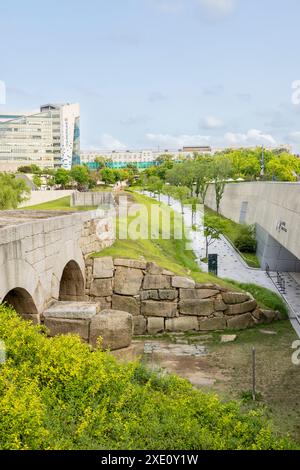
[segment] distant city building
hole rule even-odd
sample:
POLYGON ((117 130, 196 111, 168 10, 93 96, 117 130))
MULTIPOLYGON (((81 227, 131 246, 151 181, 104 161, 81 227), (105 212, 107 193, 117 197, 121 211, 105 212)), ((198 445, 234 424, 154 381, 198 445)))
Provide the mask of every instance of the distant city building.
POLYGON ((211 147, 185 147, 181 149, 148 150, 129 150, 125 151, 107 150, 101 150, 81 151, 81 162, 91 166, 95 161, 96 158, 101 156, 107 159, 112 167, 117 168, 121 168, 126 166, 129 164, 135 164, 139 167, 146 167, 155 164, 158 158, 162 155, 169 154, 175 160, 192 157, 196 153, 206 154, 211 152, 211 147))
POLYGON ((0 169, 13 170, 22 165, 26 165, 35 164, 43 168, 47 167, 52 168, 62 167, 69 170, 73 165, 80 164, 80 109, 79 104, 49 104, 41 106, 39 113, 33 114, 10 114, 0 115, 0 169))

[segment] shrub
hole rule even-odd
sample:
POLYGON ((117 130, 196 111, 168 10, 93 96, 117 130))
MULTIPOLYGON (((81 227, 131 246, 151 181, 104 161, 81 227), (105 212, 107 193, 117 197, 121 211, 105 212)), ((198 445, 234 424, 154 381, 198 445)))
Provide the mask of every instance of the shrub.
POLYGON ((256 252, 257 244, 255 237, 255 233, 252 227, 248 226, 241 226, 239 233, 236 238, 235 237, 234 243, 236 247, 240 252, 249 253, 254 253, 256 252))
POLYGON ((0 364, 0 449, 129 449, 177 450, 228 449, 284 449, 294 447, 288 439, 275 436, 261 412, 255 411, 242 413, 238 402, 222 403, 216 395, 202 393, 196 390, 186 381, 175 376, 159 375, 146 369, 140 363, 119 364, 111 354, 98 350, 91 353, 88 345, 82 343, 77 336, 67 335, 49 339, 42 332, 41 327, 31 325, 24 321, 10 308, 0 305, 0 339, 5 342, 7 355, 6 364, 0 364))

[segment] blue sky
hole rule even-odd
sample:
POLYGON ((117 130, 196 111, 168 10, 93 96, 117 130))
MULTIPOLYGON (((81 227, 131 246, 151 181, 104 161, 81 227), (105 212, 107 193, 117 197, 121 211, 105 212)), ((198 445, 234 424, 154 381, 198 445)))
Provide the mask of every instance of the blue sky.
POLYGON ((34 110, 46 102, 81 102, 82 148, 179 148, 185 144, 209 144, 213 146, 291 143, 300 153, 300 104, 292 104, 292 82, 300 80, 299 59, 299 37, 300 0, 52 0, 48 2, 33 0, 16 0, 0 4, 0 80, 5 81, 7 89, 6 105, 0 105, 0 111, 34 110))

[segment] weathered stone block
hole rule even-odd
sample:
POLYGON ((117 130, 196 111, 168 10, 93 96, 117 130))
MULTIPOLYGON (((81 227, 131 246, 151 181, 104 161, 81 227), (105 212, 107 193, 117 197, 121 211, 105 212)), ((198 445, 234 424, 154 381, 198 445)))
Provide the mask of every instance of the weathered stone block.
POLYGON ((256 309, 257 305, 257 303, 255 300, 251 300, 240 304, 230 305, 228 307, 226 311, 226 314, 229 315, 237 315, 245 313, 250 312, 256 309))
POLYGON ((165 328, 164 323, 164 318, 150 317, 147 320, 147 330, 148 334, 156 334, 164 331, 165 328))
POLYGON ((178 291, 175 289, 167 289, 163 290, 159 290, 159 298, 162 300, 170 300, 170 301, 174 300, 178 298, 178 291))
POLYGON ((59 318, 50 318, 46 317, 44 321, 45 326, 49 329, 49 335, 53 337, 53 336, 69 334, 76 334, 80 336, 83 341, 88 341, 89 337, 90 325, 91 319, 85 320, 81 320, 75 319, 75 320, 59 318))
POLYGON ((137 260, 129 259, 119 259, 119 258, 114 260, 114 264, 115 266, 119 266, 137 269, 146 270, 146 262, 137 260))
POLYGON ((140 296, 141 300, 159 300, 159 294, 158 290, 145 290, 140 292, 140 296))
POLYGON ((159 275, 163 273, 164 270, 165 269, 152 262, 148 262, 146 268, 148 274, 157 275, 159 275))
POLYGON ((213 300, 197 300, 193 299, 191 300, 181 300, 179 303, 179 307, 180 313, 185 315, 200 316, 207 316, 211 315, 214 311, 214 304, 213 300))
POLYGON ((43 312, 43 317, 46 318, 73 319, 71 320, 90 319, 99 312, 99 306, 97 303, 79 302, 70 302, 58 301, 55 302, 43 312))
POLYGON ((180 331, 198 331, 199 329, 198 317, 194 317, 190 316, 192 317, 181 317, 169 319, 167 319, 165 325, 165 329, 168 331, 175 331, 173 332, 180 331))
POLYGON ((227 325, 229 329, 239 329, 239 330, 248 328, 254 325, 255 322, 250 313, 246 313, 246 314, 241 315, 231 318, 227 320, 227 325))
POLYGON ((272 323, 272 322, 277 320, 280 319, 280 313, 272 310, 268 310, 262 309, 261 311, 262 317, 261 317, 264 323, 272 323))
POLYGON ((140 302, 139 298, 124 296, 116 294, 112 296, 112 309, 127 312, 133 315, 133 316, 137 316, 140 315, 140 302))
POLYGON ((143 276, 143 272, 141 270, 137 269, 121 267, 117 267, 115 274, 115 283, 114 290, 116 294, 126 295, 131 296, 138 295, 142 285, 143 276))
POLYGON ((225 303, 222 299, 216 299, 214 302, 214 307, 217 312, 222 311, 222 312, 226 310, 228 306, 225 303))
POLYGON ((170 277, 162 275, 160 275, 146 274, 144 279, 143 286, 144 291, 145 290, 160 289, 166 289, 170 288, 170 277))
POLYGON ((178 276, 174 276, 173 278, 172 276, 172 287, 178 288, 182 288, 191 289, 195 288, 195 281, 191 279, 183 277, 178 276))
POLYGON ((224 318, 208 318, 206 319, 200 320, 199 325, 201 331, 205 331, 224 330, 226 327, 226 319, 224 318))
POLYGON ((206 299, 214 296, 220 293, 219 292, 219 291, 211 289, 180 289, 180 298, 184 300, 200 299, 206 299))
POLYGON ((109 278, 113 277, 114 271, 113 257, 104 257, 102 258, 95 258, 94 260, 93 275, 94 278, 109 278))
POLYGON ((114 350, 127 347, 131 344, 133 329, 133 317, 129 314, 130 313, 112 310, 104 310, 92 319, 90 327, 90 344, 96 349, 98 337, 102 337, 102 349, 106 350, 107 349, 114 350))
POLYGON ((222 296, 223 299, 226 304, 239 304, 244 302, 249 301, 250 297, 249 294, 244 293, 232 292, 224 292, 223 291, 222 296))
POLYGON ((111 279, 94 279, 94 280, 91 285, 91 289, 90 292, 91 296, 98 297, 104 297, 111 296, 113 293, 113 280, 111 279))
POLYGON ((176 302, 154 301, 148 300, 150 301, 142 301, 141 306, 142 304, 141 311, 142 315, 146 316, 159 317, 169 317, 167 318, 175 317, 177 314, 177 304, 176 302))
POLYGON ((134 316, 133 319, 134 331, 134 335, 142 335, 146 334, 147 328, 147 321, 145 317, 141 316, 134 316))

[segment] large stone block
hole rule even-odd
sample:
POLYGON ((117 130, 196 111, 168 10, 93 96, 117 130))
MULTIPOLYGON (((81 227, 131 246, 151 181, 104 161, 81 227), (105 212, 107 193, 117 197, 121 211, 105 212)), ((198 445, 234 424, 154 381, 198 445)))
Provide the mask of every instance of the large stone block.
POLYGON ((112 297, 112 309, 127 312, 133 315, 134 316, 136 316, 140 315, 140 302, 139 298, 125 296, 114 294, 112 297))
POLYGON ((140 292, 140 296, 141 300, 159 300, 159 294, 158 290, 145 290, 140 292))
POLYGON ((75 320, 86 319, 90 319, 94 316, 99 312, 99 306, 97 303, 79 302, 74 302, 56 301, 49 307, 43 312, 43 317, 46 318, 73 319, 75 320))
POLYGON ((163 273, 164 270, 165 269, 152 262, 148 262, 146 267, 147 273, 154 275, 159 275, 163 273))
POLYGON ((185 277, 176 276, 172 277, 172 287, 176 288, 191 289, 195 288, 195 281, 185 277))
POLYGON ((281 318, 280 312, 269 310, 261 309, 262 319, 264 323, 272 323, 273 321, 280 320, 281 318))
POLYGON ((240 304, 230 305, 228 307, 226 311, 226 314, 229 315, 237 315, 245 313, 250 312, 256 309, 257 305, 257 303, 255 300, 251 300, 240 304))
POLYGON ((170 288, 170 278, 171 277, 162 275, 146 274, 144 280, 143 285, 143 289, 145 290, 162 289, 166 289, 170 288))
POLYGON ((177 314, 177 304, 176 302, 154 301, 148 300, 150 301, 142 301, 141 306, 142 304, 141 311, 142 315, 146 316, 159 317, 164 317, 171 318, 176 316, 177 314))
POLYGON ((148 334, 155 334, 163 332, 165 327, 164 324, 164 318, 150 317, 147 320, 147 330, 148 334))
POLYGON ((114 264, 115 266, 119 266, 137 269, 146 270, 146 262, 137 260, 129 259, 119 259, 119 258, 114 260, 114 264))
POLYGON ((223 298, 217 298, 214 302, 214 307, 217 312, 224 312, 227 308, 228 307, 222 299, 223 298))
POLYGON ((226 319, 224 318, 205 318, 207 319, 200 320, 199 326, 201 331, 207 331, 224 330, 226 327, 226 319))
POLYGON ((207 316, 211 315, 214 311, 214 304, 213 300, 197 300, 194 299, 190 300, 181 300, 179 303, 179 310, 181 314, 195 316, 207 316))
POLYGON ((53 337, 53 336, 69 334, 75 334, 79 335, 82 340, 86 341, 90 340, 89 339, 90 324, 91 320, 81 320, 75 319, 75 320, 59 318, 50 318, 46 317, 44 321, 45 326, 49 329, 49 335, 53 337))
POLYGON ((244 302, 249 301, 250 297, 249 294, 244 293, 232 292, 224 292, 223 291, 222 296, 223 299, 226 304, 239 304, 244 302))
POLYGON ((109 278, 113 277, 114 271, 113 257, 104 257, 102 258, 95 258, 94 261, 93 273, 93 277, 97 279, 100 278, 109 278))
POLYGON ((113 279, 109 278, 110 279, 94 279, 91 285, 91 289, 90 292, 91 296, 98 297, 107 297, 112 295, 113 293, 113 279))
POLYGON ((254 325, 255 323, 253 318, 250 313, 246 313, 246 314, 241 315, 231 318, 227 320, 227 325, 229 329, 237 329, 239 330, 248 328, 254 325))
POLYGON ((133 331, 133 317, 129 314, 130 313, 112 310, 105 310, 92 318, 90 329, 90 344, 96 349, 98 337, 102 337, 102 349, 106 350, 107 349, 114 350, 127 347, 131 344, 133 331))
POLYGON ((134 331, 134 335, 142 335, 146 334, 147 328, 147 321, 145 317, 141 316, 134 316, 133 319, 134 331))
POLYGON ((121 267, 117 267, 115 274, 115 283, 114 290, 116 294, 132 296, 138 295, 142 285, 143 276, 143 272, 141 270, 137 269, 121 267))
POLYGON ((178 297, 178 291, 175 289, 166 289, 162 290, 159 290, 159 298, 162 300, 171 300, 169 301, 176 300, 178 297))
POLYGON ((190 316, 192 317, 181 317, 169 319, 166 320, 165 329, 168 331, 176 332, 177 331, 181 332, 188 331, 198 331, 199 329, 198 317, 194 317, 190 316))
POLYGON ((214 296, 220 293, 219 292, 218 290, 208 289, 180 289, 180 298, 184 300, 200 299, 206 299, 214 296))

